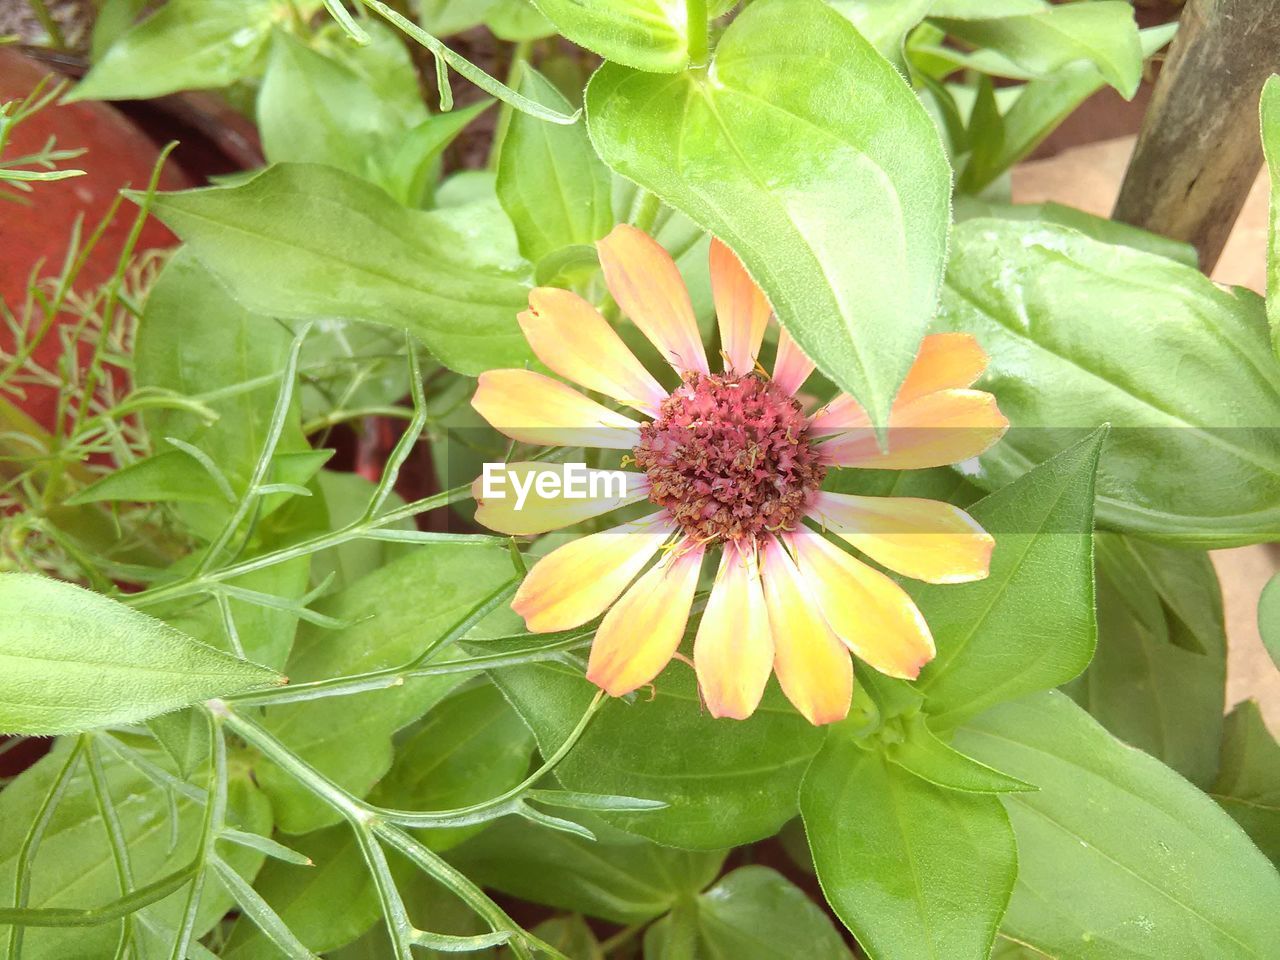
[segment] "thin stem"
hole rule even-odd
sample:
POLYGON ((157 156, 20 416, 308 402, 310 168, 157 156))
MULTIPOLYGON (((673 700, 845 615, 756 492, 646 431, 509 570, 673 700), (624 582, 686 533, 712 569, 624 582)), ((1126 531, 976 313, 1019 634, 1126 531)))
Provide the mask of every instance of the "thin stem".
POLYGON ((64 53, 68 48, 60 26, 48 9, 44 0, 28 0, 29 7, 47 35, 52 48, 64 53))
MULTIPOLYGON (((29 894, 30 878, 34 861, 48 826, 78 765, 84 745, 83 740, 78 740, 69 753, 42 804, 18 852, 15 864, 13 907, 18 910, 25 908, 29 894)), ((12 931, 8 951, 8 960, 16 960, 20 957, 25 928, 17 924, 12 931)))
POLYGON ((706 0, 686 0, 688 39, 688 53, 691 66, 703 66, 708 61, 708 17, 706 0))
MULTIPOLYGON (((133 888, 133 878, 128 845, 107 781, 96 742, 90 740, 87 750, 88 766, 92 786, 108 840, 117 876, 117 881, 121 896, 127 896, 133 888)), ((117 957, 124 957, 134 938, 133 914, 125 914, 121 920, 121 930, 117 957)))
MULTIPOLYGON (((487 168, 491 171, 497 170, 502 149, 512 117, 514 109, 510 103, 504 101, 500 108, 494 134, 487 161, 487 168)), ((532 40, 521 40, 515 44, 506 80, 507 86, 515 89, 519 82, 521 73, 529 59, 532 48, 532 40)))
POLYGON ((225 738, 222 733, 219 718, 211 714, 209 719, 211 763, 210 779, 206 795, 212 800, 206 804, 202 833, 196 861, 199 865, 193 876, 183 911, 181 923, 170 960, 184 960, 194 932, 207 871, 207 863, 225 818, 227 781, 225 738))
POLYGON ((652 234, 654 225, 662 204, 660 198, 655 194, 640 188, 642 192, 633 221, 633 225, 643 232, 652 234))
POLYGON ((374 881, 379 898, 386 927, 398 960, 413 960, 412 945, 413 928, 389 867, 385 854, 373 833, 365 829, 356 828, 355 832, 356 838, 367 867, 374 881))

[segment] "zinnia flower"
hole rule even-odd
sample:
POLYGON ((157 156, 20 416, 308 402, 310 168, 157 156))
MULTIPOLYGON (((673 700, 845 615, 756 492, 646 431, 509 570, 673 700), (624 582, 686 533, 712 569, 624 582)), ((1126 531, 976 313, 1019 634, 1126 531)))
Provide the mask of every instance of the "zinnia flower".
MULTIPOLYGON (((772 310, 731 250, 713 240, 709 267, 724 359, 724 372, 711 372, 687 290, 671 257, 654 239, 623 224, 597 244, 606 284, 621 309, 674 368, 681 382, 671 391, 661 386, 593 305, 566 289, 536 288, 518 320, 536 356, 553 372, 634 411, 635 417, 603 405, 564 383, 530 370, 494 370, 481 375, 473 406, 492 426, 517 442, 630 450, 628 486, 588 499, 566 499, 534 492, 519 511, 512 497, 482 499, 477 481, 478 521, 499 532, 523 535, 545 533, 646 499, 657 509, 649 516, 568 542, 538 561, 511 604, 534 633, 572 629, 604 614, 591 647, 587 678, 616 697, 650 683, 676 654, 686 631, 705 554, 719 547, 719 567, 693 643, 693 664, 706 708, 716 717, 746 718, 755 710, 772 670, 795 707, 815 725, 844 718, 854 689, 851 653, 888 676, 913 679, 936 652, 929 628, 909 595, 892 578, 828 539, 829 531, 890 572, 931 583, 957 583, 986 577, 994 541, 966 512, 948 503, 914 498, 854 496, 822 491, 821 482, 832 466, 911 470, 959 462, 988 448, 1008 427, 990 394, 970 389, 988 359, 971 335, 941 334, 927 337, 892 407, 886 450, 882 450, 860 404, 844 394, 807 417, 796 394, 815 367, 782 329, 772 377, 755 360, 772 310)), ((519 479, 559 469, 555 464, 526 462, 507 465, 519 479)))

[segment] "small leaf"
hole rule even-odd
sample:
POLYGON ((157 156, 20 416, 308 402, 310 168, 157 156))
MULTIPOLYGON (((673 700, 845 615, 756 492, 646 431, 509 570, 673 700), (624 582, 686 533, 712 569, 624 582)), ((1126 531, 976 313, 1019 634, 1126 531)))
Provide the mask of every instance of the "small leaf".
POLYGON ((666 913, 681 899, 695 895, 716 877, 725 856, 723 852, 694 852, 673 849, 618 831, 601 820, 584 814, 575 816, 598 838, 594 840, 507 817, 450 853, 449 858, 480 883, 527 900, 623 924, 644 923, 666 913))
POLYGON ((1132 98, 1141 80, 1142 51, 1131 5, 1115 0, 1061 4, 1019 14, 991 8, 989 4, 944 0, 931 8, 931 19, 953 35, 975 46, 998 53, 1037 76, 1049 73, 1073 61, 1085 60, 1093 65, 1127 100, 1132 98))
POLYGON ((946 789, 977 793, 998 793, 1036 790, 1035 786, 1000 772, 955 750, 931 732, 923 715, 918 714, 904 723, 906 737, 898 742, 887 744, 885 753, 889 760, 928 782, 946 789))
MULTIPOLYGON (((737 868, 696 898, 688 917, 697 957, 720 958, 749 958, 753 960, 791 960, 803 957, 819 960, 852 960, 852 955, 831 919, 805 892, 776 871, 764 866, 754 865, 737 868)), ((644 938, 645 960, 680 960, 691 955, 681 950, 678 937, 674 936, 674 921, 684 919, 680 909, 652 926, 644 938)))
POLYGON ((934 786, 837 732, 829 738, 807 773, 801 793, 801 809, 817 873, 829 903, 868 954, 882 960, 918 960, 923 957, 952 958, 987 957, 1016 876, 1018 858, 1008 817, 996 796, 955 792, 934 786))
POLYGON ((728 26, 709 69, 666 78, 606 63, 592 78, 586 96, 588 128, 598 153, 616 172, 646 188, 733 248, 767 295, 780 321, 825 375, 863 404, 876 424, 882 424, 935 308, 947 244, 950 171, 935 127, 905 81, 846 20, 819 0, 755 0, 728 26))
POLYGON ((11 573, 0 576, 0 732, 43 735, 72 733, 115 724, 132 723, 206 699, 286 682, 272 670, 223 653, 121 603, 75 585, 39 576, 11 573))
POLYGON ((273 0, 172 0, 155 13, 120 36, 64 100, 97 100, 146 99, 184 90, 224 87, 242 78, 251 70, 269 35, 275 9, 273 0))
POLYGON ((593 0, 590 4, 577 0, 533 0, 538 9, 569 40, 609 60, 638 69, 658 73, 673 73, 683 68, 689 60, 689 27, 684 0, 593 0))
POLYGON ((116 470, 65 500, 68 505, 96 502, 124 501, 131 502, 185 502, 215 504, 229 502, 201 465, 186 452, 171 450, 157 454, 116 470))
MULTIPOLYGON (((497 194, 515 228, 522 255, 533 264, 566 247, 592 244, 609 232, 612 225, 612 177, 593 149, 584 125, 556 126, 521 113, 514 113, 502 143, 497 173, 497 194)), ((519 88, 523 95, 558 109, 569 110, 569 104, 541 74, 526 65, 519 88)))
POLYGON ((1093 607, 1092 545, 1094 474, 1106 432, 1101 429, 970 508, 971 515, 997 538, 988 578, 974 583, 940 587, 914 586, 910 588, 933 632, 938 651, 936 659, 926 666, 916 687, 925 697, 931 720, 940 730, 997 702, 1063 683, 1083 671, 1092 656, 1096 635, 1093 607))
POLYGON ((1037 792, 1003 795, 1017 834, 1019 877, 1003 928, 1011 936, 1047 955, 1069 960, 1121 957, 1263 958, 1272 956, 1280 937, 1280 876, 1232 819, 1211 800, 1157 760, 1116 740, 1063 694, 1048 690, 995 708, 960 729, 955 744, 965 752, 1041 787, 1037 792))
POLYGON ((1210 794, 1240 825, 1273 863, 1280 865, 1280 746, 1267 728, 1257 702, 1242 701, 1228 716, 1224 725, 1220 769, 1210 794))
POLYGON ((1275 665, 1280 669, 1280 574, 1276 574, 1265 586, 1260 596, 1258 610, 1258 626, 1265 647, 1275 665))

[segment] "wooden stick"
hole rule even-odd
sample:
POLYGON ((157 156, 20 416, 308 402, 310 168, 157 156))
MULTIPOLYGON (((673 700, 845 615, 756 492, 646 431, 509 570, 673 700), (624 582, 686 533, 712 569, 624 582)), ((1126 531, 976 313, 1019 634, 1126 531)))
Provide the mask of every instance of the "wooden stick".
POLYGON ((1188 0, 1169 57, 1162 69, 1114 210, 1113 218, 1195 245, 1206 274, 1215 264, 1263 161, 1259 135, 1258 106, 1261 88, 1269 74, 1280 71, 1280 0, 1188 0))

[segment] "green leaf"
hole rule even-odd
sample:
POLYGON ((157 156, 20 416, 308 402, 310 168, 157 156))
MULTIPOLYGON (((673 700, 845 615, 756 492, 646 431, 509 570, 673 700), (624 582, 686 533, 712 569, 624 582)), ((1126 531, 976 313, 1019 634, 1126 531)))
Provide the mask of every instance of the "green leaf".
POLYGON ((1173 549, 1117 535, 1096 535, 1098 636, 1097 654, 1086 673, 1071 684, 1067 692, 1118 738, 1155 756, 1199 786, 1206 788, 1216 775, 1225 701, 1226 645, 1221 598, 1217 578, 1207 554, 1173 549))
POLYGON ((848 19, 882 56, 896 65, 905 73, 902 63, 902 50, 904 37, 925 17, 934 0, 826 0, 830 5, 848 19))
MULTIPOLYGON (((497 193, 502 205, 515 227, 522 255, 533 264, 566 246, 591 244, 608 233, 612 225, 612 177, 594 151, 584 125, 553 125, 522 113, 514 113, 502 143, 497 173, 497 193)), ((521 94, 551 107, 568 111, 571 106, 541 74, 526 65, 519 87, 521 94)))
POLYGON ((389 142, 404 135, 405 127, 397 111, 352 69, 309 48, 284 30, 275 30, 268 65, 258 95, 256 115, 267 161, 324 163, 369 179, 371 159, 389 142))
POLYGON ((556 27, 541 14, 530 0, 499 0, 488 10, 485 20, 486 25, 492 33, 500 39, 510 42, 522 42, 544 38, 556 34, 556 27))
POLYGON ((1047 7, 1033 12, 1002 15, 1000 11, 979 5, 971 18, 963 16, 967 11, 956 10, 962 17, 948 16, 950 4, 944 1, 931 10, 931 19, 952 35, 978 47, 992 50, 1037 75, 1049 73, 1075 61, 1084 60, 1093 65, 1109 83, 1127 99, 1132 99, 1141 80, 1142 51, 1131 5, 1119 0, 1098 0, 1047 7))
MULTIPOLYGON (((46 831, 33 869, 28 906, 35 908, 86 908, 111 903, 120 897, 116 869, 86 763, 82 756, 46 831)), ((105 785, 111 797, 130 858, 135 889, 188 866, 197 854, 204 806, 158 786, 109 748, 115 737, 95 738, 94 748, 100 751, 105 785)), ((62 740, 48 754, 0 792, 0 889, 5 891, 5 906, 11 902, 17 857, 39 809, 61 770, 74 741, 62 740)), ((120 930, 119 922, 77 927, 27 927, 21 951, 22 960, 75 960, 113 957, 120 930)), ((228 823, 243 831, 263 834, 271 832, 270 805, 246 777, 233 775, 228 789, 228 823)), ((135 913, 135 926, 150 932, 168 956, 185 902, 184 889, 135 913)), ((199 938, 224 916, 232 903, 217 877, 208 877, 193 933, 199 938)), ((250 881, 264 862, 262 854, 246 848, 227 848, 223 858, 250 881)), ((141 752, 142 760, 168 769, 165 756, 143 739, 123 737, 124 741, 141 752)), ((0 923, 0 954, 7 955, 12 928, 0 923)), ((207 780, 207 765, 194 778, 200 785, 207 780)))
POLYGON ((963 196, 956 199, 956 221, 986 217, 994 217, 1018 221, 1043 221, 1069 228, 1101 242, 1125 246, 1176 261, 1198 270, 1198 253, 1192 245, 1178 241, 1120 222, 1093 215, 1082 210, 1052 202, 1037 204, 1011 204, 986 201, 975 197, 963 196))
POLYGON ((1259 631, 1265 647, 1274 663, 1280 669, 1280 574, 1276 574, 1267 584, 1260 595, 1258 610, 1258 621, 1259 631))
POLYGON ((996 796, 942 790, 886 760, 882 754, 835 732, 828 740, 808 771, 801 792, 801 809, 817 873, 828 902, 868 954, 882 960, 946 959, 987 957, 1016 876, 1018 859, 1008 818, 996 796))
MULTIPOLYGON (((325 953, 355 941, 379 919, 380 912, 377 892, 353 833, 346 824, 290 839, 290 845, 313 860, 313 866, 296 866, 280 861, 267 861, 253 885, 301 941, 315 953, 325 953)), ((249 919, 240 919, 221 954, 227 960, 277 960, 279 950, 249 919)))
POLYGON ((9 573, 0 575, 0 731, 12 734, 54 735, 135 722, 203 700, 286 682, 270 669, 227 655, 119 602, 77 586, 41 576, 9 573))
POLYGON ((678 901, 695 895, 715 878, 726 855, 722 852, 690 852, 671 849, 617 830, 595 817, 575 816, 598 836, 595 841, 511 817, 504 818, 451 853, 449 858, 481 884, 520 898, 622 924, 644 923, 668 912, 678 901))
MULTIPOLYGON (((796 813, 796 792, 805 768, 820 745, 825 732, 807 724, 774 689, 769 689, 759 710, 747 722, 716 721, 702 712, 693 675, 684 664, 675 663, 658 678, 652 698, 641 696, 632 703, 610 699, 593 719, 580 741, 555 770, 565 789, 587 793, 628 796, 667 802, 668 808, 629 814, 611 814, 609 822, 658 842, 691 849, 718 849, 750 842, 771 835, 796 813)), ((554 752, 581 718, 596 691, 577 668, 555 663, 501 669, 493 677, 536 736, 544 757, 554 752)))
MULTIPOLYGON (((509 706, 496 686, 485 684, 456 693, 433 709, 415 731, 397 746, 395 762, 370 797, 378 805, 395 809, 434 810, 455 809, 486 801, 519 784, 527 773, 534 748, 533 736, 513 708, 509 706)), ((466 827, 424 830, 417 834, 426 845, 439 852, 450 848, 486 828, 484 823, 466 827)))
POLYGON ((606 64, 591 79, 586 98, 589 132, 599 154, 615 171, 648 189, 733 248, 768 295, 782 324, 829 379, 862 402, 875 423, 882 425, 935 306, 947 242, 950 173, 936 128, 903 79, 843 17, 817 0, 756 0, 726 29, 710 69, 665 78, 606 64))
POLYGON ((917 714, 904 720, 904 738, 897 741, 886 741, 885 754, 890 761, 930 783, 949 790, 978 793, 997 793, 1035 790, 1034 786, 995 770, 955 750, 932 733, 923 714, 917 714))
POLYGON ((1046 954, 1066 960, 1124 957, 1270 958, 1280 937, 1280 877, 1234 822, 1217 805, 1168 768, 1142 752, 1122 745, 1064 695, 1050 691, 997 707, 966 725, 956 737, 959 749, 1041 787, 1035 792, 1004 796, 1017 835, 1020 876, 1003 927, 1012 937, 1046 954))
MULTIPOLYGON (((778 960, 806 957, 824 960, 852 960, 852 955, 831 919, 799 888, 776 871, 764 866, 745 866, 731 872, 693 901, 692 922, 697 956, 778 960)), ((645 933, 645 960, 675 960, 691 955, 680 951, 672 936, 673 921, 679 917, 678 912, 656 923, 645 933)))
POLYGON ((143 459, 114 471, 64 501, 69 505, 97 502, 127 501, 132 502, 186 502, 212 504, 230 504, 229 498, 211 480, 209 473, 198 461, 185 452, 172 450, 143 459))
POLYGON ((1270 203, 1270 217, 1268 230, 1267 283, 1267 310, 1276 352, 1280 356, 1280 76, 1272 75, 1264 85, 1260 107, 1263 146, 1271 184, 1270 203))
POLYGON ((685 0, 593 0, 590 4, 577 0, 533 0, 535 6, 569 40, 609 60, 641 70, 657 73, 673 73, 684 68, 689 62, 689 36, 685 0))
POLYGON ((1210 793, 1250 836, 1258 847, 1276 864, 1280 864, 1280 746, 1267 728, 1257 703, 1251 700, 1239 703, 1227 718, 1223 730, 1220 768, 1210 793))
MULTIPOLYGON (((546 943, 557 949, 571 960, 605 960, 600 944, 594 933, 581 916, 575 915, 556 917, 543 921, 532 928, 530 932, 546 943)), ((515 955, 508 946, 500 949, 496 955, 498 960, 514 960, 515 955)))
MULTIPOLYGON (((412 660, 511 577, 511 562, 505 548, 444 543, 424 545, 316 604, 319 611, 350 624, 338 632, 303 624, 287 668, 294 683, 332 678, 403 665, 412 660)), ((400 686, 332 700, 323 699, 267 708, 263 724, 298 756, 351 793, 363 797, 392 766, 392 735, 424 714, 465 678, 463 674, 411 678, 400 686)), ((290 834, 304 833, 338 822, 338 815, 279 768, 265 762, 255 769, 260 785, 271 798, 280 830, 290 834)))
POLYGON ((64 100, 109 100, 153 98, 182 90, 224 87, 251 73, 268 38, 276 9, 272 0, 169 0, 160 10, 120 36, 64 100))
POLYGON ((378 163, 378 181, 398 201, 410 207, 429 205, 435 185, 441 155, 474 119, 490 107, 494 101, 486 99, 466 107, 425 118, 394 144, 394 149, 385 160, 378 163))
POLYGON ((483 23, 489 11, 495 4, 497 0, 422 0, 418 5, 418 19, 424 30, 436 36, 447 36, 464 31, 483 23))
POLYGON ((1106 434, 1101 429, 970 508, 971 515, 997 539, 988 578, 969 584, 910 588, 933 633, 939 653, 925 668, 916 687, 926 698, 926 710, 939 730, 1000 701, 1061 684, 1083 671, 1092 656, 1096 633, 1093 610, 1092 511, 1095 467, 1106 434))
POLYGON ((199 764, 207 760, 209 745, 208 714, 203 710, 196 707, 155 716, 146 721, 146 726, 161 747, 170 757, 182 777, 190 776, 199 764))
POLYGON ((1053 224, 974 219, 956 226, 938 328, 972 332, 993 358, 983 384, 996 395, 1014 429, 981 460, 985 473, 974 479, 990 487, 1004 484, 1084 430, 1108 421, 1114 428, 1098 468, 1098 523, 1111 528, 1186 545, 1220 546, 1280 538, 1280 437, 1273 428, 1280 420, 1280 366, 1270 351, 1261 300, 1244 290, 1224 291, 1192 268, 1125 247, 1101 243, 1053 224))
MULTIPOLYGON (((998 142, 978 138, 957 182, 959 189, 973 193, 981 191, 1005 171, 1026 157, 1087 98, 1102 88, 1106 80, 1091 63, 1069 63, 1049 76, 1032 80, 1024 85, 1002 119, 1002 136, 998 142)), ((1172 23, 1139 31, 1139 38, 1143 59, 1150 57, 1170 41, 1178 26, 1172 23)))
POLYGON ((156 197, 153 212, 188 243, 193 253, 251 310, 288 319, 341 317, 391 325, 417 334, 440 361, 458 372, 474 375, 495 366, 521 366, 529 356, 514 316, 526 303, 526 266, 480 232, 468 207, 426 212, 403 208, 377 188, 337 169, 303 164, 274 165, 242 187, 200 189, 156 197))

